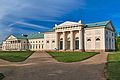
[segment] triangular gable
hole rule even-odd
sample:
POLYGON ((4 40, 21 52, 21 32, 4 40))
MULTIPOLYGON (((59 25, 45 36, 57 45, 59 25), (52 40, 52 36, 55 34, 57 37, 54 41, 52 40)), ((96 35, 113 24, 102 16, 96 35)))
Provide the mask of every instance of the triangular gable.
POLYGON ((17 39, 15 36, 11 35, 7 37, 6 40, 17 39))
POLYGON ((115 31, 115 29, 111 21, 106 25, 106 29, 107 28, 111 30, 115 31))
POLYGON ((57 29, 59 27, 63 27, 72 26, 79 25, 83 25, 81 23, 77 22, 65 21, 67 22, 62 23, 58 25, 57 24, 57 29))

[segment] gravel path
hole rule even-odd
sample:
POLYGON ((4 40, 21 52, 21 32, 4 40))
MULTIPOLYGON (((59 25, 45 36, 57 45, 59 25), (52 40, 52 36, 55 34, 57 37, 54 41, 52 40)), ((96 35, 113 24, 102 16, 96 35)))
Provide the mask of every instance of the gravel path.
POLYGON ((35 52, 30 58, 24 62, 20 63, 16 63, 6 66, 0 66, 0 71, 4 73, 6 76, 7 77, 2 80, 106 80, 104 74, 104 69, 107 56, 107 53, 104 53, 98 54, 94 56, 93 57, 81 62, 69 63, 64 63, 58 62, 50 57, 47 53, 43 52, 35 52))

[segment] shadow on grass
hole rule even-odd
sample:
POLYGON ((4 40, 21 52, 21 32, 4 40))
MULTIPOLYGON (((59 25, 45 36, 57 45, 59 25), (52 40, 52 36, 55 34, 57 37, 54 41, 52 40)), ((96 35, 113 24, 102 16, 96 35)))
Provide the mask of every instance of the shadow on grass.
POLYGON ((77 62, 85 60, 94 56, 99 53, 91 52, 46 52, 53 57, 55 59, 60 62, 66 62, 64 63, 70 62, 68 63, 73 62, 77 62))
POLYGON ((0 80, 2 80, 5 76, 1 73, 0 74, 0 80))

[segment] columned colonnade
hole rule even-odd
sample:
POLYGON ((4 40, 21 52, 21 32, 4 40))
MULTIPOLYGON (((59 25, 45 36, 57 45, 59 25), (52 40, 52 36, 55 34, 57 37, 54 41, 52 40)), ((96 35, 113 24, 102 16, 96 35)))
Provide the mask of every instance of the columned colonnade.
POLYGON ((83 44, 84 45, 83 32, 82 29, 81 30, 73 30, 73 31, 63 31, 63 32, 56 32, 56 49, 58 49, 58 50, 70 50, 73 51, 73 50, 80 50, 80 51, 83 51, 84 50, 83 44), (70 45, 69 45, 69 43, 68 43, 68 38, 66 34, 69 34, 70 35, 69 40, 70 40, 69 42, 70 42, 70 45), (67 48, 70 46, 70 49, 67 48), (60 36, 62 35, 62 38, 60 36), (77 34, 75 34, 76 32, 77 34), (61 43, 61 41, 63 42, 61 43), (79 34, 77 35, 77 34, 79 34), (62 47, 61 47, 62 46, 62 47))
POLYGON ((4 46, 2 47, 4 47, 8 50, 15 50, 20 48, 21 46, 20 40, 9 40, 11 41, 6 41, 4 46))

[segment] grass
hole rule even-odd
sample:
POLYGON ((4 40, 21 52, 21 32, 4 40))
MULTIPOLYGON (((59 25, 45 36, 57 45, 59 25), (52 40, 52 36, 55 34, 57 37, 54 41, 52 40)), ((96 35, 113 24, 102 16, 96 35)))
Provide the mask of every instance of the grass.
POLYGON ((31 56, 33 52, 31 51, 0 51, 0 59, 6 60, 12 62, 20 62, 25 60, 30 56, 31 56))
POLYGON ((116 52, 116 54, 109 54, 108 57, 107 70, 107 72, 108 80, 120 80, 120 52, 116 52))
POLYGON ((2 80, 5 76, 1 73, 0 74, 0 80, 2 80))
POLYGON ((89 58, 97 54, 98 53, 92 52, 48 52, 50 55, 58 61, 61 62, 76 62, 84 60, 89 58))

